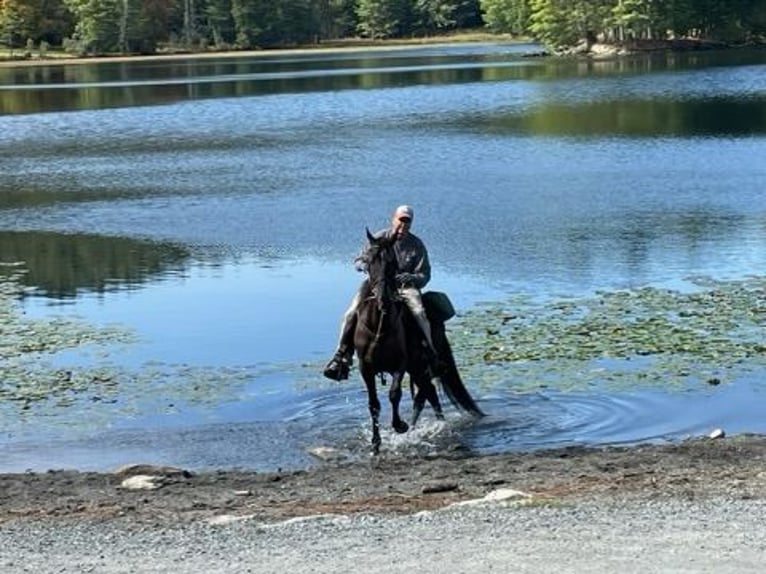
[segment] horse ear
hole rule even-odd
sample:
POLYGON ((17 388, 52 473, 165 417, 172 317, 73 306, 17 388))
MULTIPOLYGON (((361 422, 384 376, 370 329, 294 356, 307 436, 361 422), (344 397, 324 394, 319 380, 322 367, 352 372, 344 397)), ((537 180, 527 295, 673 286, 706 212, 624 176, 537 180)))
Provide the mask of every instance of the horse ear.
POLYGON ((365 229, 368 240, 370 243, 374 243, 375 239, 374 237, 369 230, 370 229, 366 227, 365 229))

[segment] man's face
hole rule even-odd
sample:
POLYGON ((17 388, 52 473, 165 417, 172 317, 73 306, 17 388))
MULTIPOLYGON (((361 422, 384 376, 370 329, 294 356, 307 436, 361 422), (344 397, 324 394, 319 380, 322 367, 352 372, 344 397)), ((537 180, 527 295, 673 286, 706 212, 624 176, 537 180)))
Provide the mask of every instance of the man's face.
POLYGON ((395 236, 398 240, 406 236, 409 232, 411 226, 412 220, 407 216, 402 215, 398 213, 395 213, 392 219, 392 228, 395 236))

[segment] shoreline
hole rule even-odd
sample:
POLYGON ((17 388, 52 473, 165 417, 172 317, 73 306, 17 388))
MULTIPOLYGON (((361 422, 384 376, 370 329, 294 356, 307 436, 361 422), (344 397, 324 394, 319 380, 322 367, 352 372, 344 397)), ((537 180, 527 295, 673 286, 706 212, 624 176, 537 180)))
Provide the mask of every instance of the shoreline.
POLYGON ((674 444, 643 444, 619 447, 568 447, 539 451, 484 455, 456 452, 450 455, 413 457, 385 454, 361 462, 325 463, 302 470, 267 472, 225 469, 195 473, 183 469, 150 465, 133 465, 108 473, 69 470, 0 474, 0 525, 34 520, 113 521, 122 523, 178 525, 212 521, 224 516, 270 523, 327 514, 411 515, 423 511, 431 511, 486 498, 499 491, 513 491, 528 504, 554 505, 569 501, 616 496, 646 499, 682 497, 707 498, 721 496, 749 500, 766 498, 766 435, 743 434, 725 438, 692 439, 674 444))
POLYGON ((380 51, 394 51, 410 49, 414 47, 433 46, 448 44, 496 43, 505 44, 525 44, 530 40, 513 38, 507 35, 475 34, 451 37, 432 37, 419 39, 376 41, 349 40, 348 42, 340 41, 329 41, 323 44, 285 48, 274 48, 193 52, 156 53, 152 54, 77 56, 62 53, 56 56, 23 58, 0 58, 0 68, 92 64, 103 63, 175 61, 187 59, 246 58, 288 55, 351 53, 373 50, 380 51))
MULTIPOLYGON (((16 68, 109 63, 179 61, 189 59, 228 59, 298 55, 350 53, 369 51, 399 51, 416 47, 452 44, 491 43, 506 44, 522 44, 535 42, 529 39, 512 37, 508 35, 476 34, 456 37, 433 37, 417 39, 377 41, 366 42, 361 40, 335 41, 309 46, 239 50, 118 55, 77 56, 62 54, 46 57, 14 58, 0 57, 0 68, 16 68)), ((593 59, 607 59, 665 52, 684 53, 700 51, 756 49, 765 49, 766 45, 759 43, 734 45, 702 40, 664 40, 641 43, 637 42, 621 44, 596 43, 588 48, 575 46, 557 51, 550 51, 541 46, 541 50, 531 53, 526 57, 551 57, 555 58, 582 57, 593 59)))
POLYGON ((153 490, 132 490, 123 486, 124 475, 62 472, 0 476, 0 563, 6 573, 98 572, 104 574, 195 572, 328 574, 369 571, 381 574, 495 572, 578 574, 582 572, 636 574, 651 572, 687 572, 735 574, 761 573, 766 542, 766 436, 744 435, 732 438, 700 440, 674 445, 603 449, 560 449, 538 454, 422 459, 381 458, 349 466, 327 466, 313 471, 266 474, 223 471, 190 476, 170 469, 133 468, 133 472, 164 472, 153 490))

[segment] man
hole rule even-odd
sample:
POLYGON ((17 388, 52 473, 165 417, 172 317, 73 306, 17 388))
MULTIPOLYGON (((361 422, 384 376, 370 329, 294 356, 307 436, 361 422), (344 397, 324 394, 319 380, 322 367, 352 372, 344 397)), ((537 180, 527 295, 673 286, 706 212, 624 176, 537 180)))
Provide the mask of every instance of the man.
MULTIPOLYGON (((436 358, 431 332, 431 328, 422 302, 421 291, 430 280, 431 270, 427 250, 422 241, 410 231, 414 215, 412 207, 402 204, 393 211, 390 227, 376 233, 377 237, 384 236, 395 239, 394 248, 398 265, 397 282, 399 295, 406 304, 422 330, 428 344, 429 358, 433 363, 436 358)), ((353 354, 353 331, 355 327, 355 317, 362 295, 358 290, 342 319, 339 344, 333 359, 328 363, 323 373, 328 378, 340 381, 348 378, 353 354)), ((364 259, 364 253, 357 258, 357 262, 364 259)))

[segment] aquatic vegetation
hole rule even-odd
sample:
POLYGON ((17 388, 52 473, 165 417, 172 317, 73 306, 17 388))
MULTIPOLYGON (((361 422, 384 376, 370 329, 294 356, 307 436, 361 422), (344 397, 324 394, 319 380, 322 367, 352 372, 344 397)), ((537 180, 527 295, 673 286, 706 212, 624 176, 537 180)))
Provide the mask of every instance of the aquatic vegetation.
POLYGON ((657 385, 682 387, 702 383, 714 385, 732 378, 739 372, 763 366, 766 353, 763 330, 766 319, 766 277, 752 277, 735 281, 718 281, 702 278, 692 279, 695 288, 687 292, 651 287, 597 293, 593 296, 536 303, 528 298, 516 297, 504 302, 483 304, 462 314, 451 327, 450 336, 465 377, 485 385, 502 384, 521 391, 545 386, 571 390, 597 386, 620 386, 657 385))
POLYGON ((22 264, 3 264, 0 270, 0 422, 0 430, 12 430, 16 422, 39 417, 60 417, 60 424, 80 426, 99 423, 116 415, 131 416, 172 412, 184 405, 210 404, 228 397, 253 377, 252 368, 236 367, 227 368, 168 364, 161 362, 148 362, 136 368, 124 367, 115 360, 121 350, 139 340, 136 334, 123 325, 94 325, 74 317, 53 316, 40 319, 27 318, 22 312, 20 299, 25 289, 20 280, 24 271, 22 264), (79 360, 65 361, 56 355, 65 351, 77 351, 79 360))
MULTIPOLYGON (((740 373, 765 367, 766 350, 762 332, 766 321, 766 277, 753 277, 729 282, 696 277, 687 292, 651 287, 600 292, 588 297, 560 297, 543 301, 519 294, 502 301, 482 303, 462 313, 447 325, 457 361, 467 384, 523 392, 545 388, 606 391, 651 386, 677 390, 728 383, 740 373)), ((37 319, 25 316, 21 307, 23 266, 2 264, 0 274, 0 431, 13 432, 19 422, 46 421, 69 426, 102 425, 120 417, 149 416, 175 413, 236 399, 257 378, 277 372, 298 388, 314 388, 326 382, 319 376, 320 362, 250 366, 199 366, 151 361, 131 368, 119 363, 120 350, 139 341, 138 335, 123 325, 93 325, 75 317, 53 316, 37 319)))

